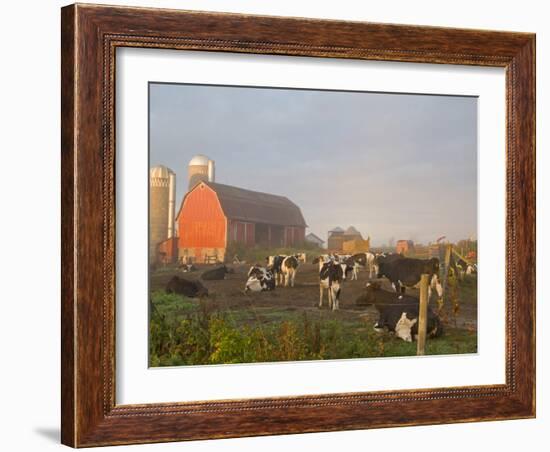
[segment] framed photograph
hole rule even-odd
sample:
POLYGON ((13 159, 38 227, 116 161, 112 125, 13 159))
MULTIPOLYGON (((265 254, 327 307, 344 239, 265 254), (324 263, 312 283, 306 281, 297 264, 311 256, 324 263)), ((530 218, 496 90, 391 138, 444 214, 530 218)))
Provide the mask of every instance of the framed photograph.
POLYGON ((62 443, 78 447, 523 418, 535 417, 535 38, 534 34, 76 4, 62 8, 62 443))

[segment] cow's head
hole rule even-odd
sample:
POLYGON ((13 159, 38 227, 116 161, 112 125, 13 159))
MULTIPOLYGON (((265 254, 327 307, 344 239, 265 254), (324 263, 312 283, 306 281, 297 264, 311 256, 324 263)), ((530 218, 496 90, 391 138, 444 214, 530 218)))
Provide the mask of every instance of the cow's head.
POLYGON ((320 279, 323 280, 329 278, 332 283, 343 280, 344 278, 344 272, 341 264, 331 261, 329 261, 322 264, 320 271, 320 279))
POLYGON ((356 300, 356 305, 361 306, 368 306, 376 303, 376 296, 377 292, 381 290, 381 286, 379 282, 368 282, 365 287, 366 289, 356 300))
POLYGON ((228 274, 234 274, 235 272, 235 271, 234 267, 226 267, 224 264, 225 270, 225 272, 228 274))
POLYGON ((253 265, 255 266, 251 266, 248 273, 248 277, 255 277, 259 279, 263 274, 264 273, 263 268, 257 265, 253 265))
POLYGON ((374 282, 367 282, 365 287, 367 290, 367 292, 371 291, 369 292, 377 291, 381 290, 381 283, 377 281, 372 281, 374 282))
POLYGON ((377 278, 383 278, 385 275, 385 263, 383 262, 377 262, 375 266, 375 269, 377 269, 376 274, 377 274, 377 278))
POLYGON ((400 338, 406 342, 412 342, 412 328, 416 323, 418 319, 416 318, 409 320, 405 312, 403 312, 395 327, 395 332, 396 336, 400 338))
POLYGON ((440 267, 439 259, 437 258, 430 258, 428 262, 430 273, 439 273, 440 267))
POLYGON ((363 266, 367 265, 366 264, 366 254, 364 253, 357 253, 352 256, 353 260, 359 264, 363 266))

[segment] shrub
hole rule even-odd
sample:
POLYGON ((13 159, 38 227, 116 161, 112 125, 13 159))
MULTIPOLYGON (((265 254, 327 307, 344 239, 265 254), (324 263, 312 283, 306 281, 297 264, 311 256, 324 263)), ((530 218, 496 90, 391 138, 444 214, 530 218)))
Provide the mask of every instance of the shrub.
MULTIPOLYGON (((361 358, 383 356, 403 356, 416 354, 416 344, 396 340, 391 334, 378 334, 361 321, 346 321, 332 314, 304 312, 297 314, 290 314, 286 317, 266 324, 258 317, 250 323, 251 316, 246 316, 246 323, 239 324, 236 316, 229 311, 220 311, 212 301, 195 302, 176 295, 154 294, 151 301, 150 334, 150 351, 149 362, 151 366, 195 365, 208 364, 239 363, 361 358)), ((476 331, 448 330, 443 338, 428 341, 427 353, 431 354, 476 352, 477 348, 476 331)))

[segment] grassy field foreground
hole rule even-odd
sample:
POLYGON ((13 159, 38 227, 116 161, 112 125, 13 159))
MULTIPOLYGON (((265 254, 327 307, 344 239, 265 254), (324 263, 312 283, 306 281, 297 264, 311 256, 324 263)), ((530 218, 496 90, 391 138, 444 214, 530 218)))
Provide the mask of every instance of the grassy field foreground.
MULTIPOLYGON (((290 307, 275 307, 243 306, 234 309, 220 308, 215 299, 193 300, 177 295, 157 291, 152 293, 150 311, 150 343, 149 363, 151 367, 164 366, 265 362, 402 356, 416 356, 416 343, 407 343, 388 333, 378 333, 374 331, 372 317, 366 314, 346 315, 343 311, 335 312, 313 308, 301 309, 290 307)), ((452 354, 475 353, 477 349, 477 334, 473 331, 446 326, 444 336, 427 341, 426 354, 452 354)))

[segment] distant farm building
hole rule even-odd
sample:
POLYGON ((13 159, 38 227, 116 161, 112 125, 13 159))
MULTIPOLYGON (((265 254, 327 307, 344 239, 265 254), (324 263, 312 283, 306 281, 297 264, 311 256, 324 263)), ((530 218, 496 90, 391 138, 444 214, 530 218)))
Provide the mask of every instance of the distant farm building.
POLYGON ((413 241, 411 240, 398 240, 396 244, 396 250, 395 248, 396 253, 405 254, 403 255, 411 254, 415 252, 415 246, 413 241))
POLYGON ((346 254, 353 254, 363 252, 368 252, 370 249, 370 237, 365 240, 361 239, 354 239, 343 241, 342 252, 346 254))
POLYGON ((322 248, 325 242, 325 241, 313 233, 308 233, 305 237, 305 241, 315 245, 319 247, 320 248, 322 248))
POLYGON ((343 237, 344 231, 341 227, 336 227, 328 231, 328 250, 341 250, 343 243, 343 237))
POLYGON ((350 226, 345 230, 339 227, 334 228, 328 231, 328 249, 332 252, 343 252, 352 254, 352 253, 369 251, 370 247, 370 237, 364 240, 360 232, 354 226, 350 226))
POLYGON ((396 242, 395 252, 411 257, 422 259, 427 259, 435 257, 443 261, 445 254, 445 250, 449 242, 432 242, 426 245, 415 243, 411 240, 400 240, 396 242))
POLYGON ((299 207, 286 197, 249 190, 201 179, 184 197, 176 219, 179 233, 178 250, 180 259, 197 262, 224 261, 227 247, 232 242, 240 243, 251 247, 257 245, 269 247, 294 246, 304 242, 306 223, 299 207))

